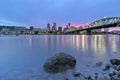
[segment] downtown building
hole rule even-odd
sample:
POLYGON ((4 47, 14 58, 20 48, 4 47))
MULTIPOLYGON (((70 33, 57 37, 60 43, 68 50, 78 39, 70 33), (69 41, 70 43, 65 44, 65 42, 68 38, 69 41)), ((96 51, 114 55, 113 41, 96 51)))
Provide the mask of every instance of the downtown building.
POLYGON ((48 22, 47 27, 47 31, 50 32, 51 30, 50 24, 48 22))
POLYGON ((58 28, 58 32, 62 32, 62 26, 59 26, 58 28))
POLYGON ((52 32, 57 32, 57 24, 55 23, 53 23, 52 30, 52 32))

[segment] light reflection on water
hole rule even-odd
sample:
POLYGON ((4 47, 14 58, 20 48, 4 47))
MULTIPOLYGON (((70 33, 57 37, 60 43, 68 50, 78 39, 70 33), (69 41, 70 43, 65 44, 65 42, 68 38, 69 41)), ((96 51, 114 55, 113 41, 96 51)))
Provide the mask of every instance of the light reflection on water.
POLYGON ((118 35, 28 35, 24 36, 0 36, 0 50, 1 48, 0 55, 0 77, 1 75, 0 79, 7 80, 16 80, 16 78, 18 78, 19 75, 23 79, 17 79, 19 80, 25 79, 23 80, 32 80, 31 75, 41 75, 43 76, 42 72, 45 72, 41 69, 43 69, 43 65, 46 59, 52 56, 57 53, 61 52, 65 52, 74 56, 77 60, 77 64, 76 68, 80 70, 81 71, 86 72, 92 69, 92 68, 85 69, 86 67, 86 65, 94 65, 96 62, 101 61, 108 62, 110 58, 119 58, 120 54, 120 36, 118 35))
POLYGON ((49 46, 54 48, 59 47, 63 47, 67 46, 71 47, 76 50, 80 51, 81 50, 84 52, 90 50, 88 49, 92 49, 94 52, 95 53, 100 53, 98 52, 102 53, 100 52, 106 53, 107 48, 110 48, 108 49, 113 51, 111 52, 116 52, 118 47, 119 47, 119 36, 115 35, 117 36, 113 35, 114 36, 110 35, 112 36, 107 35, 103 36, 104 35, 95 35, 91 36, 81 35, 65 35, 67 36, 63 35, 55 36, 47 35, 43 38, 45 38, 45 43, 44 41, 45 47, 48 47, 49 46))

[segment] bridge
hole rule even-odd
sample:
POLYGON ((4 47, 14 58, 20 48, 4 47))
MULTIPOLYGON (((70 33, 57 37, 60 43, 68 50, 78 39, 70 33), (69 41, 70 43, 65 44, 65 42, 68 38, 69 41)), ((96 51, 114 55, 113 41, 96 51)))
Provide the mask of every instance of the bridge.
POLYGON ((87 26, 81 29, 82 28, 68 28, 66 32, 65 31, 66 34, 71 33, 79 33, 81 31, 87 31, 87 34, 91 34, 91 31, 96 29, 107 28, 114 27, 118 27, 119 26, 120 28, 120 17, 111 17, 109 18, 105 18, 95 21, 91 23, 87 26))

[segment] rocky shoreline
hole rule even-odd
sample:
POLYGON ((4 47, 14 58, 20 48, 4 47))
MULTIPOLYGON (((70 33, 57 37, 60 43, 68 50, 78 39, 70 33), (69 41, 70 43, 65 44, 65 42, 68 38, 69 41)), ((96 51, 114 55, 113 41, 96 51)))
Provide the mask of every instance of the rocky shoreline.
MULTIPOLYGON (((62 72, 67 73, 68 70, 71 70, 72 76, 77 79, 74 80, 120 80, 120 59, 111 59, 110 58, 109 63, 105 64, 107 63, 102 62, 98 62, 95 64, 96 68, 100 69, 102 73, 97 72, 93 72, 95 73, 91 75, 87 75, 87 76, 80 71, 75 69, 76 63, 76 59, 70 55, 64 53, 60 53, 56 55, 47 60, 43 67, 46 72, 50 74, 51 74, 55 73, 53 74, 64 73, 62 72)), ((65 74, 63 80, 72 80, 67 76, 65 74)))
MULTIPOLYGON (((98 73, 96 72, 92 75, 87 76, 83 75, 85 76, 81 76, 79 77, 84 77, 80 79, 85 80, 120 80, 120 59, 111 59, 110 58, 109 63, 105 64, 102 62, 100 62, 96 63, 96 67, 100 67, 102 72, 103 73, 98 73), (103 65, 104 65, 104 66, 103 67, 103 65)), ((74 76, 77 77, 78 77, 78 76, 74 76)))

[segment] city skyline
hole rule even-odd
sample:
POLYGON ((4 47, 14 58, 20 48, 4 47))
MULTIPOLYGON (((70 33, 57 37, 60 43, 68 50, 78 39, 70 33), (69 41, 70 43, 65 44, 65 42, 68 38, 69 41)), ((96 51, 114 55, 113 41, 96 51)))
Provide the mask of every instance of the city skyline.
POLYGON ((102 0, 98 1, 94 0, 63 0, 59 1, 53 0, 17 0, 11 0, 9 1, 5 0, 1 0, 0 3, 0 7, 1 11, 0 16, 0 24, 3 25, 12 25, 21 26, 25 26, 30 27, 28 26, 33 26, 41 28, 46 27, 46 24, 49 23, 51 24, 55 22, 58 24, 56 25, 62 26, 66 25, 69 22, 73 24, 73 25, 86 24, 90 23, 96 20, 102 19, 104 17, 118 17, 120 16, 120 12, 118 12, 119 8, 119 0, 114 1, 112 0, 102 0))

